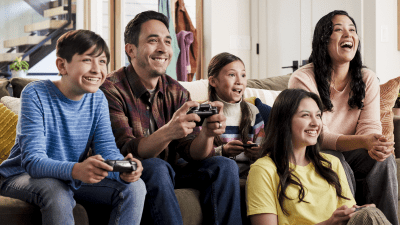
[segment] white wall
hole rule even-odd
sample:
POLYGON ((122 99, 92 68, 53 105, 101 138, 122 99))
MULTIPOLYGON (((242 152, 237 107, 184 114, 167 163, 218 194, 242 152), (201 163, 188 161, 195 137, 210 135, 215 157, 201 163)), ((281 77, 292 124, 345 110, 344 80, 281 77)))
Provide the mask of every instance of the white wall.
MULTIPOLYGON (((377 75, 380 79, 380 83, 382 84, 393 78, 400 76, 400 52, 398 51, 397 42, 397 0, 390 0, 380 1, 376 0, 376 44, 376 58, 375 71, 377 75), (381 34, 383 29, 387 34, 387 38, 386 36, 381 34)), ((369 26, 366 23, 365 26, 369 26)))
POLYGON ((250 46, 250 1, 236 0, 204 0, 203 4, 204 16, 203 14, 204 40, 204 50, 205 60, 203 64, 204 66, 204 77, 207 77, 207 67, 212 57, 221 52, 228 52, 241 58, 246 66, 246 73, 251 75, 250 46))

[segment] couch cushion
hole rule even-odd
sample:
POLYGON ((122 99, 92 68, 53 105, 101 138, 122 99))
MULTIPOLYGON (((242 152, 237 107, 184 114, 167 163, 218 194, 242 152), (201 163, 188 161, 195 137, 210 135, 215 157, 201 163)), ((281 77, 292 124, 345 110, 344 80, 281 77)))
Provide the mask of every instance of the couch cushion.
POLYGON ((10 95, 8 90, 7 88, 10 82, 8 79, 0 79, 0 98, 2 98, 4 96, 8 96, 10 95))
POLYGON ((291 74, 291 73, 286 75, 280 76, 272 77, 261 79, 248 79, 247 82, 247 87, 250 88, 264 89, 269 90, 273 90, 282 91, 288 88, 288 82, 290 78, 291 74))
POLYGON ((25 78, 15 77, 10 80, 12 86, 13 92, 13 96, 19 98, 22 91, 25 86, 29 83, 34 81, 41 80, 39 79, 35 79, 25 78))
POLYGON ((5 96, 0 99, 0 103, 2 103, 9 109, 13 112, 18 115, 20 110, 20 98, 17 98, 9 96, 5 96))
POLYGON ((191 98, 194 101, 206 101, 208 98, 208 79, 201 79, 203 80, 199 80, 190 82, 179 82, 182 86, 190 92, 191 98))
POLYGON ((257 107, 264 122, 264 126, 266 127, 267 125, 270 113, 272 107, 266 104, 262 103, 262 101, 258 98, 256 98, 255 102, 255 106, 257 107))
MULTIPOLYGON (((20 200, 7 197, 0 196, 0 224, 17 225, 22 225, 41 224, 41 213, 39 207, 25 202, 20 200)), ((81 204, 77 204, 73 210, 74 218, 76 224, 89 224, 89 220, 87 216, 86 211, 81 204)))
POLYGON ((18 116, 2 104, 0 102, 0 164, 6 159, 8 158, 11 149, 15 142, 16 132, 16 127, 18 119, 18 116))
POLYGON ((386 136, 389 140, 390 141, 394 141, 394 137, 393 114, 392 109, 398 96, 400 85, 400 77, 398 77, 388 81, 387 83, 380 85, 380 117, 382 125, 382 134, 386 136))
POLYGON ((268 90, 251 88, 246 88, 244 94, 244 98, 256 97, 260 99, 262 103, 272 106, 274 101, 281 91, 268 90))

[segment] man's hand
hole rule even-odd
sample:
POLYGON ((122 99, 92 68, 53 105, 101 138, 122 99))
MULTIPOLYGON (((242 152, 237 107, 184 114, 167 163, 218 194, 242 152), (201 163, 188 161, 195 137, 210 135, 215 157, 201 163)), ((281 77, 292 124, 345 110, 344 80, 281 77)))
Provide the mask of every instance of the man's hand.
POLYGON ((194 121, 198 122, 202 119, 196 114, 187 114, 187 111, 192 107, 199 106, 199 103, 194 101, 190 101, 188 102, 187 102, 183 105, 174 113, 172 118, 171 119, 165 126, 168 131, 171 131, 167 133, 172 136, 169 139, 174 140, 186 137, 188 134, 192 133, 196 125, 194 121))
POLYGON ((103 162, 105 160, 100 156, 102 155, 96 155, 88 158, 82 162, 81 163, 77 163, 73 166, 72 173, 72 177, 85 183, 98 183, 108 175, 108 171, 112 171, 113 169, 112 167, 103 162))
POLYGON ((137 167, 136 171, 133 171, 129 173, 128 172, 122 173, 120 173, 120 178, 126 182, 128 182, 128 183, 137 181, 140 177, 142 173, 143 169, 141 162, 138 159, 134 158, 133 157, 131 153, 129 153, 124 159, 124 160, 128 160, 129 159, 132 161, 136 162, 137 166, 137 167))
POLYGON ((206 118, 205 122, 203 125, 200 133, 204 133, 206 137, 213 137, 218 136, 225 133, 226 123, 226 118, 223 114, 223 103, 218 101, 208 103, 212 106, 217 107, 219 113, 206 118))
POLYGON ((371 134, 369 135, 365 135, 365 139, 366 147, 371 158, 377 161, 381 162, 391 155, 393 150, 394 150, 394 142, 388 142, 387 138, 385 136, 378 134, 371 134))

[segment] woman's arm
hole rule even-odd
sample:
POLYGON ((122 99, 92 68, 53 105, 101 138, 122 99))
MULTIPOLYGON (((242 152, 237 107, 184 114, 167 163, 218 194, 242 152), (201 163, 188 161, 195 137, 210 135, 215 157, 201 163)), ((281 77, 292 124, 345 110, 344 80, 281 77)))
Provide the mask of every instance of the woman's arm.
POLYGON ((258 214, 250 216, 250 220, 252 225, 277 225, 278 223, 278 219, 277 215, 271 213, 268 213, 264 214, 258 214))

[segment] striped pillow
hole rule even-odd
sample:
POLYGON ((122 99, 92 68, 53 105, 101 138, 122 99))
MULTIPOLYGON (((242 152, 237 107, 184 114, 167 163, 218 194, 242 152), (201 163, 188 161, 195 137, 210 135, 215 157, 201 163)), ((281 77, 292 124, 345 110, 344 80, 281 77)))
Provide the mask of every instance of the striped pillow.
POLYGON ((388 81, 387 83, 380 85, 380 117, 382 125, 382 134, 386 136, 389 140, 390 141, 394 141, 394 137, 393 130, 394 132, 393 118, 393 114, 392 109, 398 96, 400 85, 400 77, 398 77, 388 81))
POLYGON ((0 102, 0 164, 6 159, 7 159, 10 153, 10 151, 15 142, 16 134, 16 127, 18 119, 18 116, 2 104, 0 102))

